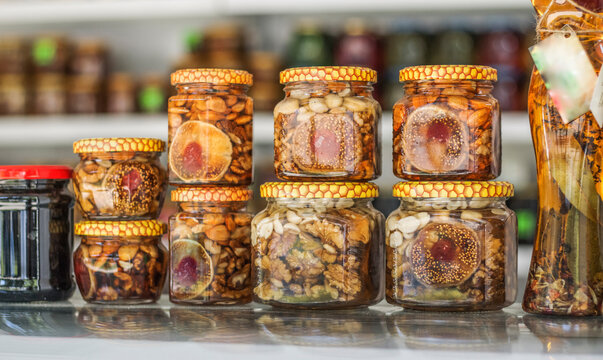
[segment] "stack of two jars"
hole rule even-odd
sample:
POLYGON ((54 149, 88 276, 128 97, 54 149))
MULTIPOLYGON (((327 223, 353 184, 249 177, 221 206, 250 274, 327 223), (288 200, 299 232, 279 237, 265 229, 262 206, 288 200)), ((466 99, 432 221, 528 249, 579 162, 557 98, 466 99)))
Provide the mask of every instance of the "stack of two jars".
POLYGON ((500 112, 498 102, 490 93, 498 76, 496 70, 485 66, 414 66, 400 70, 400 80, 403 84, 404 94, 393 108, 393 166, 395 175, 407 181, 396 184, 392 192, 401 202, 400 208, 392 213, 386 221, 386 297, 388 302, 412 309, 450 311, 500 309, 513 303, 516 296, 517 221, 514 213, 506 207, 505 201, 513 195, 513 187, 510 183, 492 180, 500 175, 501 165, 500 112))
POLYGON ((287 69, 280 73, 280 83, 284 84, 285 98, 274 108, 274 166, 277 177, 284 181, 265 183, 260 188, 261 195, 268 201, 267 208, 255 216, 252 223, 253 297, 256 302, 282 307, 306 309, 348 308, 375 304, 383 298, 385 281, 384 274, 384 216, 372 206, 372 200, 378 196, 378 187, 370 182, 381 175, 380 106, 372 97, 372 90, 378 74, 373 70, 360 67, 308 67, 287 69))

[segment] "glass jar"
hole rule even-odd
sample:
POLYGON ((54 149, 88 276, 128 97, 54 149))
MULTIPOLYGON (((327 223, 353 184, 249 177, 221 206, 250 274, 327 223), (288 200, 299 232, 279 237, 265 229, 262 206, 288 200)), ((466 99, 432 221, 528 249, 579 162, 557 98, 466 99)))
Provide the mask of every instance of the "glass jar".
POLYGON ((2 247, 0 254, 0 301, 12 302, 35 301, 55 301, 68 299, 76 288, 71 274, 72 232, 72 198, 66 194, 66 187, 71 177, 71 169, 63 166, 40 166, 0 166, 0 240, 2 247))
POLYGON ((100 113, 103 111, 102 104, 101 84, 99 80, 87 75, 81 75, 77 76, 73 76, 68 80, 67 95, 67 110, 69 113, 80 114, 91 114, 100 113))
POLYGON ((99 81, 106 77, 108 70, 109 56, 105 43, 101 41, 92 39, 77 43, 69 64, 71 74, 77 76, 86 76, 99 81))
POLYGON ((69 45, 67 40, 63 35, 51 34, 49 35, 45 35, 35 38, 31 46, 31 57, 33 68, 35 74, 49 73, 60 74, 66 73, 69 56, 69 45))
POLYGON ((18 37, 7 36, 3 35, 0 39, 0 74, 23 74, 27 72, 27 45, 25 40, 18 37))
POLYGON ((386 220, 387 275, 386 296, 388 302, 412 309, 442 311, 462 311, 495 310, 511 305, 515 301, 517 282, 517 220, 514 212, 506 207, 505 200, 513 195, 513 186, 506 182, 485 182, 468 181, 464 182, 403 182, 394 186, 394 197, 400 198, 402 204, 386 220))
POLYGON ((254 217, 251 227, 252 232, 254 301, 280 307, 311 309, 349 308, 367 306, 377 303, 383 298, 384 278, 383 259, 384 255, 383 232, 384 216, 372 206, 372 200, 379 195, 377 186, 370 183, 300 183, 284 182, 280 183, 265 183, 260 187, 261 195, 268 200, 267 208, 254 217))
POLYGON ((150 74, 145 76, 140 80, 137 94, 138 108, 142 113, 149 114, 163 114, 166 110, 166 104, 168 95, 167 86, 162 75, 150 74))
POLYGON ((73 144, 74 153, 79 154, 80 160, 73 173, 73 188, 79 208, 84 218, 89 219, 121 219, 125 220, 142 219, 156 219, 161 210, 167 186, 166 177, 166 171, 160 163, 160 156, 165 147, 165 143, 159 139, 145 138, 98 138, 79 140, 73 144))
POLYGON ((81 243, 74 253, 74 272, 80 292, 84 300, 91 303, 108 304, 138 304, 154 302, 160 297, 165 278, 167 263, 167 251, 161 243, 161 237, 166 231, 166 226, 154 220, 143 220, 139 221, 84 221, 75 225, 75 235, 80 236, 81 243))
POLYGON ((65 77, 61 74, 41 74, 34 77, 34 87, 32 93, 32 97, 33 113, 39 115, 56 115, 65 114, 67 110, 66 82, 65 77))
POLYGON ((277 177, 284 180, 325 181, 348 180, 373 180, 381 175, 381 152, 380 129, 381 107, 372 97, 373 85, 378 77, 374 70, 360 67, 310 67, 288 69, 280 73, 280 82, 285 85, 285 98, 274 108, 274 164, 277 177))
POLYGON ((134 113, 136 110, 136 85, 131 75, 122 73, 116 73, 109 76, 107 83, 106 106, 106 112, 114 114, 123 114, 134 113))
POLYGON ((490 180, 499 176, 501 168, 500 114, 498 101, 490 94, 497 77, 496 69, 483 66, 452 66, 436 65, 407 67, 400 71, 400 81, 404 83, 404 96, 394 105, 393 120, 393 169, 396 176, 406 180, 490 180))
MULTIPOLYGON (((603 315, 603 237, 601 232, 603 219, 602 145, 601 127, 590 110, 568 123, 562 119, 542 77, 535 67, 532 74, 528 100, 529 114, 536 158, 539 207, 537 229, 529 275, 523 300, 523 309, 530 313, 576 316, 603 315)), ((537 31, 541 40, 557 34, 566 34, 565 25, 572 28, 597 74, 603 65, 602 47, 603 37, 603 10, 596 1, 552 1, 532 0, 539 17, 537 31)), ((572 81, 575 68, 558 74, 568 83, 572 81)))
POLYGON ((28 109, 27 108, 27 93, 25 76, 20 74, 8 74, 4 75, 0 74, 0 115, 24 115, 28 109))
POLYGON ((253 100, 245 94, 252 83, 252 75, 245 71, 225 69, 187 69, 174 72, 171 76, 171 83, 176 86, 178 94, 169 98, 168 110, 169 136, 168 141, 169 183, 175 185, 249 185, 252 180, 252 126, 253 100))
POLYGON ((250 226, 252 215, 246 210, 247 202, 251 196, 251 191, 243 188, 228 188, 206 187, 202 188, 182 187, 172 192, 172 201, 179 202, 179 212, 170 217, 170 301, 179 304, 202 305, 225 305, 244 304, 251 301, 252 288, 251 281, 251 255, 250 226))

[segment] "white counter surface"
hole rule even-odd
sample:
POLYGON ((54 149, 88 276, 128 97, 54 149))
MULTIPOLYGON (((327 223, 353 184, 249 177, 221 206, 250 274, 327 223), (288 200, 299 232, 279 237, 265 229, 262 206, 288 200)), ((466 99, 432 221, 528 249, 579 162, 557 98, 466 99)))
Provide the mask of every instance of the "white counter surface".
MULTIPOLYGON (((603 318, 567 318, 534 316, 523 313, 518 303, 502 311, 479 313, 432 313, 408 311, 383 303, 368 309, 349 311, 288 311, 272 309, 255 304, 241 307, 206 308, 175 306, 164 296, 156 305, 120 307, 87 305, 78 294, 69 301, 51 304, 0 304, 0 359, 140 359, 182 360, 195 359, 263 359, 400 359, 485 359, 490 360, 506 358, 523 359, 603 359, 603 318)), ((524 248, 520 253, 520 274, 524 274, 530 252, 524 248)))

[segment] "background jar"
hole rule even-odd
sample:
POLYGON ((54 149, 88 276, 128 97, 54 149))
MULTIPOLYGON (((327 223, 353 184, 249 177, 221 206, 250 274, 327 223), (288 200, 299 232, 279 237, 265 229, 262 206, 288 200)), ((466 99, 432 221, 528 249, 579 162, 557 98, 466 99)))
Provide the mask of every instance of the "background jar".
POLYGON ((513 195, 513 186, 506 182, 467 182, 403 182, 394 186, 394 196, 401 199, 400 208, 394 211, 386 220, 386 272, 387 276, 386 297, 388 302, 408 308, 421 310, 456 311, 496 310, 510 305, 515 301, 517 282, 517 220, 513 211, 506 207, 505 201, 513 195))
POLYGON ((400 81, 404 83, 404 96, 394 105, 393 120, 393 168, 395 176, 408 180, 490 180, 499 176, 501 168, 500 114, 498 101, 491 95, 493 84, 497 79, 497 73, 495 69, 483 66, 452 66, 437 65, 408 67, 400 71, 400 81))
POLYGON ((177 89, 177 95, 170 97, 168 104, 168 118, 169 128, 168 141, 169 183, 175 185, 250 185, 252 180, 252 126, 253 100, 245 94, 252 83, 252 75, 245 71, 224 69, 188 69, 174 72, 171 76, 171 82, 177 89))
POLYGON ((140 221, 85 221, 75 225, 75 235, 79 236, 81 241, 73 256, 75 277, 83 299, 88 302, 103 304, 138 304, 155 302, 160 296, 164 282, 167 264, 167 252, 160 240, 166 229, 165 225, 154 220, 144 220, 140 221))
POLYGON ((284 180, 323 181, 350 180, 373 180, 381 175, 381 152, 380 129, 381 107, 372 97, 373 85, 378 78, 375 70, 359 67, 307 67, 288 69, 280 73, 280 82, 285 85, 285 98, 274 107, 274 164, 277 177, 284 180))
POLYGON ((251 191, 243 188, 223 188, 207 187, 201 188, 183 187, 171 192, 171 200, 179 203, 179 212, 170 217, 169 225, 170 255, 170 300, 178 304, 201 305, 229 305, 250 303, 252 291, 251 276, 251 251, 250 226, 252 215, 247 210, 247 203, 251 196, 251 191))
POLYGON ((75 289, 71 271, 72 235, 72 210, 73 200, 65 191, 71 175, 71 169, 63 166, 0 166, 0 239, 3 250, 0 254, 0 301, 14 302, 33 301, 55 301, 68 299, 75 289))
POLYGON ((73 187, 79 208, 84 218, 89 219, 156 219, 160 213, 167 187, 166 172, 160 162, 160 156, 166 146, 162 140, 147 138, 95 138, 79 140, 73 144, 74 153, 79 154, 80 160, 73 173, 73 187))
POLYGON ((372 206, 372 200, 379 195, 377 186, 370 183, 284 183, 265 183, 260 187, 261 195, 268 200, 267 208, 253 218, 252 227, 254 301, 280 307, 312 309, 349 308, 373 305, 383 298, 383 215, 372 206))

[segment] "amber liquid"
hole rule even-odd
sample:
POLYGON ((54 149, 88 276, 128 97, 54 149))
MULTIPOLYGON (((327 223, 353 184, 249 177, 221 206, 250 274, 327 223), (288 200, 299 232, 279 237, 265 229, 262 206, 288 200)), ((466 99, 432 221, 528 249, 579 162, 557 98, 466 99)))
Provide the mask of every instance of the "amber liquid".
MULTIPOLYGON (((564 124, 549 96, 543 80, 537 70, 533 71, 528 100, 530 121, 537 163, 537 178, 539 190, 539 208, 537 233, 529 276, 523 302, 524 310, 531 313, 563 315, 600 315, 603 292, 603 260, 601 255, 603 223, 601 193, 601 170, 603 135, 591 111, 568 124, 564 124)), ((582 17, 568 17, 550 26, 555 30, 560 29, 563 23, 570 24, 577 33, 595 68, 598 72, 602 65, 600 52, 596 50, 603 40, 603 31, 593 30, 601 28, 598 21, 586 27, 587 21, 596 17, 584 13, 582 17)), ((544 30, 539 34, 543 37, 550 35, 552 31, 544 30)))

